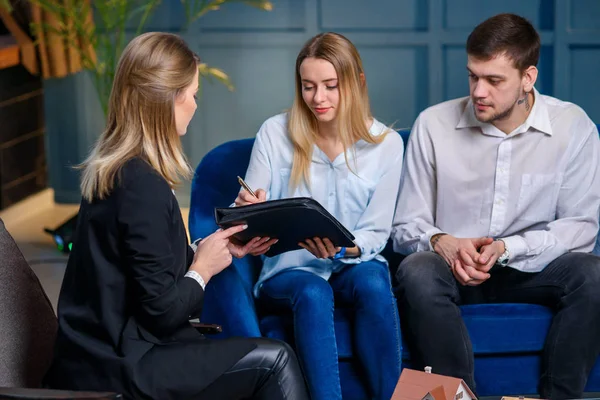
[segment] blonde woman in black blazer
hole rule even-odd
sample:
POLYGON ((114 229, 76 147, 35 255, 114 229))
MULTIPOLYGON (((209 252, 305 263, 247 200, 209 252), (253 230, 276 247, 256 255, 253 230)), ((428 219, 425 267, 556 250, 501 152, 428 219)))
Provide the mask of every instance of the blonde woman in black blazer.
POLYGON ((230 243, 229 236, 245 228, 239 227, 217 232, 201 241, 195 254, 189 245, 179 207, 172 191, 182 178, 189 178, 191 171, 181 149, 180 136, 184 134, 196 108, 195 94, 198 89, 198 58, 178 36, 161 33, 147 33, 136 38, 126 47, 118 65, 111 95, 106 129, 87 160, 83 163, 82 200, 73 249, 68 264, 58 303, 59 329, 53 364, 46 378, 46 384, 59 389, 117 391, 129 398, 174 399, 307 399, 306 388, 293 352, 284 343, 262 339, 241 339, 213 340, 205 338, 194 329, 188 321, 199 316, 203 303, 204 287, 213 275, 230 265, 232 256, 264 253, 272 243, 258 238, 243 247, 230 243))

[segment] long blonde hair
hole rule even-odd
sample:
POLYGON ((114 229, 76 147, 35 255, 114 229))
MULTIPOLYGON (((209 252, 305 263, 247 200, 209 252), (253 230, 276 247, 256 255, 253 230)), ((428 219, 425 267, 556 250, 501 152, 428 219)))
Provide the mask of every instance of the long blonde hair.
POLYGON ((305 102, 302 96, 302 79, 300 73, 300 66, 305 59, 313 57, 325 60, 332 64, 337 74, 340 100, 336 117, 338 132, 343 146, 346 163, 351 171, 346 152, 350 148, 360 139, 372 144, 380 144, 386 135, 373 136, 365 124, 372 118, 368 95, 368 91, 361 59, 356 47, 343 35, 331 32, 319 34, 308 41, 301 50, 296 61, 295 86, 295 97, 289 116, 288 129, 294 148, 293 164, 291 173, 290 186, 295 189, 304 180, 306 184, 310 186, 310 166, 314 144, 316 139, 318 130, 317 119, 305 102))
POLYGON ((192 83, 198 69, 199 59, 189 48, 181 38, 174 34, 151 32, 136 37, 127 45, 118 63, 110 96, 106 128, 96 143, 89 156, 80 166, 83 170, 81 186, 82 195, 87 200, 102 199, 109 195, 114 187, 121 167, 131 158, 140 157, 156 170, 172 187, 191 177, 192 171, 182 150, 181 141, 176 129, 174 109, 174 100, 192 83))

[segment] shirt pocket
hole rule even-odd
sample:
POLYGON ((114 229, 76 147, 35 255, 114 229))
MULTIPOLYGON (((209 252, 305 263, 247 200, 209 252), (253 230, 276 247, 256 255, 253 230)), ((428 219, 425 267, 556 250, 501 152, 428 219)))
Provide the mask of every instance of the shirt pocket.
POLYGON ((289 198, 296 197, 312 197, 311 193, 307 188, 305 183, 302 181, 299 186, 293 189, 290 189, 291 172, 291 168, 282 168, 279 170, 280 180, 280 191, 281 195, 279 199, 289 198))
POLYGON ((535 222, 543 222, 553 220, 556 213, 557 196, 560 183, 560 176, 557 174, 523 174, 521 180, 521 185, 517 207, 517 219, 535 222))
POLYGON ((359 217, 365 212, 365 211, 370 201, 377 183, 370 180, 356 175, 349 171, 346 181, 345 196, 344 194, 343 203, 345 206, 345 213, 359 217))
POLYGON ((281 197, 279 198, 286 198, 291 197, 289 193, 290 193, 290 185, 291 169, 289 168, 281 168, 279 171, 279 180, 281 197))

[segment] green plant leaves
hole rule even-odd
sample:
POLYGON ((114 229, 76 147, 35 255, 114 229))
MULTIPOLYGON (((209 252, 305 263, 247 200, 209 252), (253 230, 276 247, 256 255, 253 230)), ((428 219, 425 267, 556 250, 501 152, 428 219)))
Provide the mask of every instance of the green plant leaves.
MULTIPOLYGON (((134 27, 136 36, 142 33, 147 23, 163 0, 28 0, 33 4, 40 6, 46 12, 53 16, 52 23, 31 24, 36 39, 42 32, 55 34, 70 48, 77 52, 82 61, 83 68, 91 71, 94 85, 103 111, 106 116, 110 93, 117 63, 134 27)), ((185 12, 185 22, 181 28, 184 32, 190 25, 210 11, 219 10, 221 6, 227 3, 243 3, 262 10, 269 11, 273 8, 272 2, 265 0, 180 0, 185 12)), ((228 75, 223 70, 203 64, 199 64, 199 74, 201 78, 220 82, 233 92, 234 87, 228 75)), ((0 0, 0 7, 10 9, 9 0, 0 0)))

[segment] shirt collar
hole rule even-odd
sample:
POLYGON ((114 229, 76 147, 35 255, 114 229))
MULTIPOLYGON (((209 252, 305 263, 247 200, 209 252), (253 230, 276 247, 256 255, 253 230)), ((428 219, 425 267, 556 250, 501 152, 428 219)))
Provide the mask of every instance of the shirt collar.
MULTIPOLYGON (((547 106, 544 99, 540 93, 534 88, 535 101, 531 112, 525 122, 512 133, 521 133, 527 131, 530 127, 546 134, 552 136, 552 129, 547 106)), ((475 116, 472 100, 469 99, 458 123, 455 129, 474 127, 480 127, 483 133, 488 135, 497 136, 496 132, 497 130, 492 124, 479 121, 475 116)))
MULTIPOLYGON (((362 139, 360 139, 352 146, 346 150, 346 156, 345 158, 343 153, 339 154, 333 162, 328 157, 319 147, 316 143, 313 146, 312 161, 314 162, 337 166, 342 164, 346 164, 346 157, 347 157, 348 161, 354 160, 357 152, 371 144, 362 139)), ((390 128, 383 126, 374 118, 372 118, 372 122, 369 128, 369 133, 374 136, 377 136, 382 134, 390 128)))
POLYGON ((534 92, 535 100, 533 108, 525 123, 529 126, 537 130, 550 136, 553 134, 547 105, 542 95, 534 87, 534 92))

